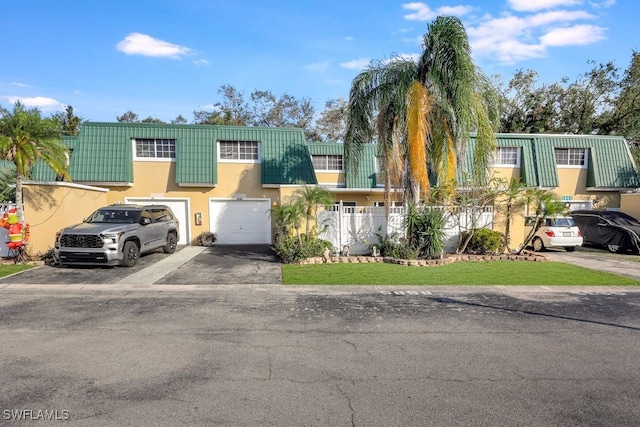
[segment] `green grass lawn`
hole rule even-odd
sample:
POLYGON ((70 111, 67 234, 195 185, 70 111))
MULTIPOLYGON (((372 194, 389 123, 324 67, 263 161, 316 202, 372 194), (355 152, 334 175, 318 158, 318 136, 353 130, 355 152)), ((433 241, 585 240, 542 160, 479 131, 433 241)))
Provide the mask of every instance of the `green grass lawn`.
POLYGON ((9 275, 35 267, 35 265, 29 264, 4 264, 0 265, 0 277, 4 277, 9 275))
POLYGON ((528 285, 603 286, 614 285, 619 286, 640 285, 639 281, 630 278, 583 268, 559 262, 479 261, 457 262, 448 265, 429 267, 405 266, 386 263, 344 263, 299 265, 289 264, 282 266, 283 284, 292 285, 296 284, 333 285, 528 285))

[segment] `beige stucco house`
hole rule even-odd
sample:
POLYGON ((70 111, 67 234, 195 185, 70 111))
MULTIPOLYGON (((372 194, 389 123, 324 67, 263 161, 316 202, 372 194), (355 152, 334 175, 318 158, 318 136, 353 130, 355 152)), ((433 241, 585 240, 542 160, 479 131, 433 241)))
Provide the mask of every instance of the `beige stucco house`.
MULTIPOLYGON (((153 203, 169 205, 177 215, 181 229, 180 244, 192 244, 202 231, 216 231, 219 244, 272 244, 272 222, 270 210, 274 203, 284 202, 300 185, 318 185, 332 191, 336 201, 348 206, 381 206, 383 201, 383 179, 377 167, 375 145, 366 146, 356 175, 345 177, 342 143, 307 143, 302 129, 134 123, 87 123, 83 124, 78 136, 65 139, 71 150, 69 170, 73 182, 58 181, 52 171, 43 165, 37 166, 32 178, 24 187, 25 218, 31 229, 30 251, 42 253, 53 246, 56 231, 65 226, 80 221, 101 206, 114 203, 153 203)), ((621 208, 629 191, 640 187, 637 171, 624 138, 599 136, 498 134, 498 146, 492 171, 497 177, 520 179, 529 186, 553 190, 570 208, 621 208)), ((526 231, 521 217, 512 224, 512 242, 523 241, 526 231)), ((493 224, 494 229, 505 228, 498 213, 493 224)), ((636 198, 629 213, 638 215, 636 198)))

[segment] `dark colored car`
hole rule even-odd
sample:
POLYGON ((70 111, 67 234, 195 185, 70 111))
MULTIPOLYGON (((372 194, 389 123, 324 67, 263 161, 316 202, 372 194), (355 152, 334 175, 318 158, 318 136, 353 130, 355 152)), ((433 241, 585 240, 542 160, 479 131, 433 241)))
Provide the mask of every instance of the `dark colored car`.
POLYGON ((571 216, 580 229, 582 233, 585 245, 601 246, 605 247, 611 252, 615 253, 621 251, 633 251, 640 254, 640 221, 629 215, 618 211, 609 211, 577 210, 570 213, 571 216))

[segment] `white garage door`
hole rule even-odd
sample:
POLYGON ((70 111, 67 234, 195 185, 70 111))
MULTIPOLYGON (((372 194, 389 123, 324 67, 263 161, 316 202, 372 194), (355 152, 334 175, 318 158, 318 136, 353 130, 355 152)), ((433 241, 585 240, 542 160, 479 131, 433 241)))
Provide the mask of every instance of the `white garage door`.
POLYGON ((271 244, 271 222, 269 214, 270 204, 270 199, 250 200, 246 199, 242 200, 220 200, 210 199, 210 230, 217 234, 217 243, 224 244, 271 244))
POLYGON ((169 207, 172 210, 179 222, 180 234, 178 244, 181 245, 188 245, 190 233, 188 217, 188 207, 189 201, 185 199, 168 199, 156 198, 152 199, 148 198, 125 198, 126 203, 165 205, 169 207))

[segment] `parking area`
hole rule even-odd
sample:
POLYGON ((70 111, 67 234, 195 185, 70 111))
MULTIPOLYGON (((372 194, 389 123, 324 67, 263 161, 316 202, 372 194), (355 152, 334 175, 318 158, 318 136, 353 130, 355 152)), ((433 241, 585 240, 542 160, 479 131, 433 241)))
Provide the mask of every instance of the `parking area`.
POLYGON ((62 267, 45 265, 0 279, 0 284, 114 284, 118 283, 129 284, 184 284, 199 285, 242 284, 281 284, 280 260, 269 245, 217 245, 213 247, 180 246, 175 254, 167 255, 161 250, 141 256, 137 265, 131 268, 123 267, 78 266, 70 267, 62 267))

